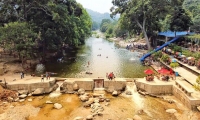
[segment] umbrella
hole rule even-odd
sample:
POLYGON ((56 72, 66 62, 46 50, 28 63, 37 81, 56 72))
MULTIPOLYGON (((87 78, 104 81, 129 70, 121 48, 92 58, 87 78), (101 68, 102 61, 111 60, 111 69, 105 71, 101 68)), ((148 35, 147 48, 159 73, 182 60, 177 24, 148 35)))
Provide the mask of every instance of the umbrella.
POLYGON ((153 74, 154 72, 150 69, 148 69, 143 72, 146 74, 153 74))
POLYGON ((164 68, 161 69, 157 71, 160 73, 163 74, 169 74, 170 72, 170 71, 164 68))

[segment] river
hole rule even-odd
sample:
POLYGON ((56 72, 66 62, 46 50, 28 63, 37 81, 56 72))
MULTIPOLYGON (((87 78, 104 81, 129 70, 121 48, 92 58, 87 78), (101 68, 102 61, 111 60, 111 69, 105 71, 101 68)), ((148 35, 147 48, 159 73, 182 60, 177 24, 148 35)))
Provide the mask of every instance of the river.
POLYGON ((122 48, 117 47, 114 42, 111 42, 101 38, 96 38, 92 37, 88 39, 87 38, 85 45, 79 47, 78 51, 71 51, 71 53, 66 55, 64 63, 57 63, 56 61, 48 63, 47 66, 47 70, 50 71, 57 72, 58 76, 72 78, 76 77, 81 78, 90 78, 105 77, 107 72, 108 73, 113 72, 117 78, 136 78, 143 77, 145 76, 144 71, 146 67, 141 65, 139 58, 140 53, 138 52, 132 52, 122 48), (84 74, 87 72, 91 72, 93 74, 84 74))

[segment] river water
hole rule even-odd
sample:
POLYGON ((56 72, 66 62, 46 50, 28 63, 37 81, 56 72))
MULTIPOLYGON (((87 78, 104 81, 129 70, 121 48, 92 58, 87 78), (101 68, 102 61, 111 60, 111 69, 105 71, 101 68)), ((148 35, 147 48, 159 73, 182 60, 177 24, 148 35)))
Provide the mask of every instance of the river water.
POLYGON ((106 77, 106 73, 108 73, 113 72, 117 78, 133 78, 144 77, 145 75, 143 71, 147 68, 143 66, 142 66, 139 60, 139 57, 137 57, 141 54, 138 52, 133 52, 126 50, 127 49, 117 47, 114 43, 101 38, 96 38, 92 37, 87 40, 85 45, 80 47, 77 51, 71 51, 70 55, 69 52, 65 58, 65 62, 63 63, 52 62, 48 64, 47 65, 47 70, 49 71, 53 71, 58 73, 58 76, 72 78, 76 77, 80 78, 84 77, 85 78, 89 78, 106 77), (85 72, 90 72, 93 74, 85 74, 85 72))
MULTIPOLYGON (((72 54, 68 54, 65 59, 65 63, 60 63, 52 62, 47 65, 47 70, 50 71, 57 72, 58 76, 67 77, 90 78, 105 77, 106 73, 113 72, 116 77, 125 78, 132 78, 143 77, 145 76, 143 71, 147 68, 142 66, 139 61, 138 52, 131 52, 123 48, 119 48, 112 42, 110 42, 101 38, 92 38, 92 37, 87 40, 85 45, 79 48, 78 51, 72 51, 72 54), (85 72, 91 72, 94 74, 85 74, 85 72)), ((108 119, 110 115, 116 116, 116 120, 124 120, 129 117, 130 119, 141 110, 146 111, 140 115, 144 120, 176 120, 176 117, 172 114, 166 113, 166 109, 172 108, 177 109, 179 113, 183 112, 174 104, 167 103, 162 100, 157 98, 147 97, 142 96, 136 92, 136 88, 134 84, 130 83, 130 85, 126 88, 132 91, 133 95, 128 96, 124 95, 118 97, 114 97, 109 94, 104 95, 111 100, 109 107, 115 112, 110 111, 110 114, 108 114, 108 119)), ((33 120, 37 119, 44 120, 72 120, 73 115, 78 116, 84 116, 87 109, 81 107, 83 103, 81 103, 77 95, 64 94, 57 97, 53 97, 53 98, 49 95, 42 98, 40 97, 34 97, 32 105, 36 107, 40 107, 41 109, 39 113, 36 117, 29 117, 29 120, 33 120), (59 103, 63 105, 63 108, 60 110, 53 109, 53 105, 46 104, 44 103, 48 100, 59 103), (72 112, 79 109, 80 113, 72 112)))

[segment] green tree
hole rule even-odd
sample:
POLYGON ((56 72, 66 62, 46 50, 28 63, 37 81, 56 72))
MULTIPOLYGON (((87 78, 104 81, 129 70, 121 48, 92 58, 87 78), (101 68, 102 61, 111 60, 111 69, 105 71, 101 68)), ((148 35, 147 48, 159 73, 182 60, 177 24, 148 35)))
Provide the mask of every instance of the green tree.
POLYGON ((95 21, 93 21, 92 26, 92 30, 96 30, 99 29, 99 23, 95 21))
POLYGON ((182 5, 183 0, 174 0, 172 1, 166 0, 126 0, 113 0, 113 7, 111 8, 111 12, 112 12, 111 16, 118 14, 116 13, 125 14, 124 18, 128 20, 130 22, 126 22, 130 24, 131 24, 132 29, 135 29, 136 24, 137 25, 136 30, 139 26, 141 32, 144 34, 148 49, 150 49, 150 44, 148 39, 147 32, 150 31, 154 30, 154 31, 158 30, 159 27, 158 26, 159 19, 164 19, 164 18, 170 9, 174 7, 172 6, 178 6, 182 5))
POLYGON ((200 76, 198 76, 196 80, 196 84, 194 84, 194 86, 195 90, 200 91, 200 76))
POLYGON ((198 15, 193 18, 193 23, 194 23, 191 27, 192 30, 198 32, 200 32, 200 15, 198 15))
POLYGON ((184 31, 189 30, 189 28, 192 24, 192 20, 188 13, 181 7, 177 8, 176 8, 172 17, 171 20, 170 26, 170 30, 175 31, 184 31))
POLYGON ((15 22, 7 24, 5 26, 0 28, 0 42, 3 48, 15 53, 18 54, 19 57, 23 64, 24 59, 25 59, 29 56, 33 56, 34 49, 37 47, 35 47, 37 44, 37 33, 36 33, 29 27, 27 23, 23 22, 15 22))
POLYGON ((33 0, 35 1, 27 0, 9 0, 5 1, 1 1, 0 8, 1 6, 0 13, 0 18, 1 18, 0 22, 2 26, 11 22, 22 21, 26 22, 29 27, 31 27, 34 33, 40 33, 40 36, 38 40, 38 57, 45 57, 46 51, 58 52, 62 52, 64 45, 77 46, 85 43, 84 42, 85 38, 91 35, 91 29, 92 25, 91 18, 83 7, 74 0, 33 0))
POLYGON ((106 32, 106 31, 111 23, 111 20, 109 19, 102 19, 102 21, 100 25, 100 28, 101 32, 106 32))

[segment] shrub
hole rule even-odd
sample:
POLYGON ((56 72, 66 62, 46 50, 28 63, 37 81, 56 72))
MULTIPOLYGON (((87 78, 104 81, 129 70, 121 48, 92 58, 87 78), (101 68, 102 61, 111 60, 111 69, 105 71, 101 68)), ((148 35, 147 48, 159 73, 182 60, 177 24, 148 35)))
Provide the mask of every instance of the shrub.
POLYGON ((196 89, 194 90, 200 91, 200 76, 198 76, 196 80, 196 84, 193 85, 195 86, 192 86, 196 89))

